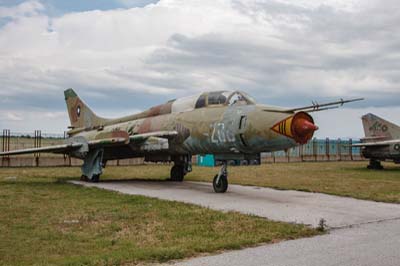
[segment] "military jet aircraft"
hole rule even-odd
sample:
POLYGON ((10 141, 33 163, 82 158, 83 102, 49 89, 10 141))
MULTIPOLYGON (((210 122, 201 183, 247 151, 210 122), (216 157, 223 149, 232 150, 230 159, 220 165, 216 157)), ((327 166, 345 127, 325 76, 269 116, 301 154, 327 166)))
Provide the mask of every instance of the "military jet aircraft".
POLYGON ((282 108, 257 104, 253 98, 243 92, 237 91, 219 91, 207 92, 188 97, 172 100, 137 114, 116 119, 107 119, 97 116, 77 95, 71 88, 64 92, 71 125, 66 143, 61 145, 0 153, 0 156, 42 152, 63 153, 83 160, 82 171, 82 180, 97 182, 107 161, 112 160, 139 157, 144 157, 145 161, 158 162, 174 162, 170 175, 172 181, 182 181, 185 175, 192 170, 191 163, 192 155, 201 154, 214 154, 216 159, 224 162, 218 174, 214 176, 213 185, 215 192, 222 193, 226 191, 228 186, 227 160, 246 160, 259 159, 260 153, 287 149, 297 145, 305 143, 312 138, 313 134, 318 128, 314 123, 313 119, 307 112, 319 111, 338 107, 346 103, 361 100, 357 99, 320 104, 314 103, 312 105, 299 108, 282 108))
POLYGON ((383 169, 381 161, 391 160, 395 163, 400 163, 400 127, 377 116, 370 113, 362 116, 362 121, 365 134, 365 138, 361 139, 361 143, 351 145, 354 147, 361 147, 362 156, 371 160, 368 166, 369 169, 383 169))

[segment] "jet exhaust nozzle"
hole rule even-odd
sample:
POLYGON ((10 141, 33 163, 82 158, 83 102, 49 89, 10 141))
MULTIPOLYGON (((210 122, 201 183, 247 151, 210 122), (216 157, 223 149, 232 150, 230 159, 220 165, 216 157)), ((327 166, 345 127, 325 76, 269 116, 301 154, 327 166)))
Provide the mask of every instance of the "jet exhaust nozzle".
POLYGON ((279 122, 272 127, 272 130, 278 133, 291 138, 295 140, 298 144, 304 144, 308 142, 312 138, 314 133, 318 128, 314 123, 313 118, 308 114, 304 112, 299 112, 294 115, 287 118, 279 122))

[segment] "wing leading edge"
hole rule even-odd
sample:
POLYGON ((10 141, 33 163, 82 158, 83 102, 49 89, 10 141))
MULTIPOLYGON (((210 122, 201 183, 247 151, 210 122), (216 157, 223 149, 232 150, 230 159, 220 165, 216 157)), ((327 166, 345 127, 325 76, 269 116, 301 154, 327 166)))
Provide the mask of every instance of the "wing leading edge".
POLYGON ((80 139, 76 139, 72 138, 69 141, 72 143, 36 148, 26 149, 3 152, 0 152, 0 156, 18 155, 36 153, 60 153, 58 154, 69 153, 78 150, 83 146, 87 144, 91 148, 114 147, 118 146, 131 144, 140 146, 144 151, 149 149, 154 150, 160 149, 161 150, 168 149, 168 140, 177 136, 178 135, 178 131, 159 131, 157 132, 152 132, 134 135, 130 137, 127 132, 125 136, 121 136, 113 138, 103 138, 84 142, 80 139), (157 145, 149 145, 151 144, 159 144, 157 145))
POLYGON ((19 155, 23 154, 38 153, 68 153, 68 152, 76 150, 83 146, 83 144, 81 143, 69 143, 71 144, 66 144, 50 146, 38 148, 24 149, 5 152, 0 152, 0 156, 19 155))

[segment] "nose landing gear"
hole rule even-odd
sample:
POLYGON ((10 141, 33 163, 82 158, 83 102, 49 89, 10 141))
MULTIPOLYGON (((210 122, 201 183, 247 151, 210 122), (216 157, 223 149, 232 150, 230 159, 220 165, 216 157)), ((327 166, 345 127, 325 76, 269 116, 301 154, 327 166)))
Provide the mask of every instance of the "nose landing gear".
POLYGON ((227 161, 224 161, 218 174, 216 175, 215 176, 213 180, 213 187, 215 192, 218 193, 224 193, 227 191, 228 187, 228 181, 227 176, 228 178, 227 165, 227 161))

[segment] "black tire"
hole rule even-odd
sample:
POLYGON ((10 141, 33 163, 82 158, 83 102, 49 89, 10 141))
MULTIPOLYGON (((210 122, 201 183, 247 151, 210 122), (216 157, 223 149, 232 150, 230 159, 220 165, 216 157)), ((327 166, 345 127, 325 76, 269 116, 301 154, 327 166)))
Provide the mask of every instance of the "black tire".
POLYGON ((171 181, 180 182, 182 182, 184 179, 184 170, 183 166, 178 165, 174 165, 171 169, 170 175, 171 181))
POLYGON ((215 192, 218 193, 225 193, 227 190, 228 186, 228 182, 227 177, 226 175, 222 175, 219 179, 218 185, 217 183, 218 175, 215 175, 214 179, 213 180, 213 187, 215 192))
POLYGON ((92 180, 90 180, 94 183, 98 183, 100 178, 100 175, 93 175, 92 180))
POLYGON ((85 182, 89 181, 88 177, 84 175, 81 175, 80 181, 85 181, 85 182))
POLYGON ((383 166, 382 166, 380 161, 378 161, 372 160, 374 161, 370 161, 370 163, 367 167, 368 169, 373 170, 383 170, 383 166))

